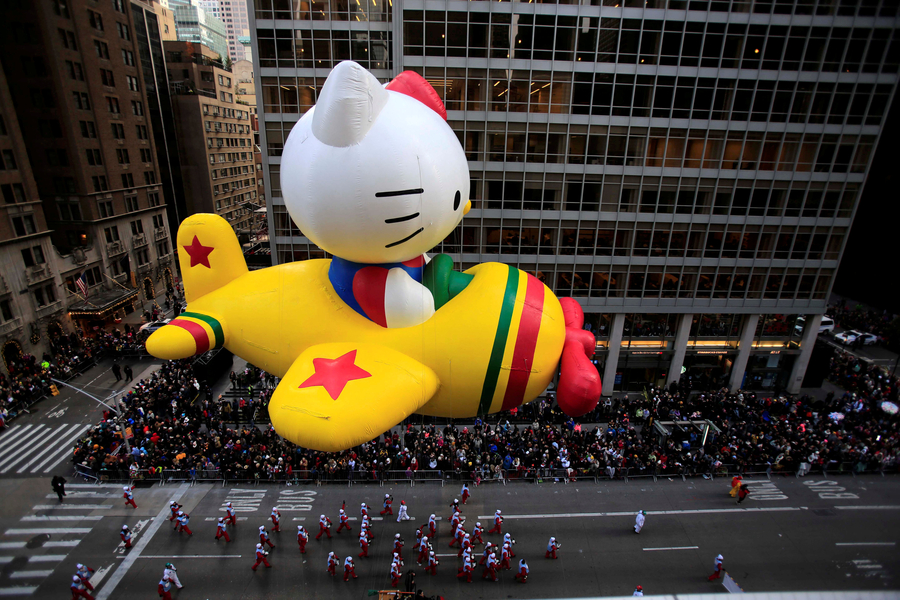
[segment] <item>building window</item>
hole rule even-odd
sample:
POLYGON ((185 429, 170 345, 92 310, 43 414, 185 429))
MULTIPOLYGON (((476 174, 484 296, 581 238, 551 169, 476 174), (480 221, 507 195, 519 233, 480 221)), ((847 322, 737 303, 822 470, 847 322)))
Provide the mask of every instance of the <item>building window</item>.
POLYGON ((141 162, 146 163, 152 163, 152 151, 148 148, 141 148, 140 150, 141 158, 141 162))
POLYGON ((146 125, 136 125, 136 130, 138 139, 143 140, 148 140, 148 131, 146 125))
POLYGON ((125 196, 126 212, 133 212, 139 210, 139 200, 137 196, 125 196))
POLYGON ((138 101, 131 101, 133 115, 138 116, 143 116, 144 112, 143 111, 143 107, 142 102, 138 101))
POLYGON ((156 175, 154 171, 145 171, 144 174, 145 185, 152 185, 156 183, 156 175))
POLYGON ((0 300, 0 317, 4 323, 10 321, 14 318, 10 303, 8 300, 0 300))
POLYGON ((149 192, 148 195, 149 204, 152 208, 160 205, 159 194, 158 192, 149 192))
POLYGON ((4 149, 0 154, 0 170, 17 170, 17 164, 12 150, 4 149))
POLYGON ((102 15, 91 10, 88 10, 89 22, 91 27, 99 31, 103 31, 102 15))
POLYGON ((109 58, 109 53, 108 46, 106 43, 99 40, 94 40, 94 44, 96 53, 98 58, 108 60, 109 58))
POLYGON ((144 248, 137 251, 136 256, 138 265, 141 266, 148 264, 150 262, 148 249, 144 248))
POLYGON ((104 233, 105 239, 107 243, 112 243, 120 240, 118 229, 117 226, 112 226, 104 229, 104 233))
POLYGON ((76 192, 76 188, 74 179, 70 177, 53 177, 53 183, 54 191, 58 194, 73 194, 76 192))
POLYGON ((68 0, 51 0, 52 8, 55 15, 60 16, 66 18, 70 18, 68 7, 68 0))
POLYGON ((118 99, 114 97, 107 96, 106 98, 108 110, 111 114, 120 114, 120 108, 118 99))
POLYGON ((111 123, 111 128, 114 139, 125 140, 124 125, 120 123, 111 123))
POLYGON ((115 10, 120 13, 125 13, 125 0, 112 0, 112 3, 115 10))
POLYGON ((158 229, 163 228, 165 224, 164 220, 163 215, 157 214, 152 216, 153 228, 158 229))
POLYGON ((36 233, 35 223, 32 215, 23 215, 12 218, 13 225, 16 236, 20 236, 30 235, 36 233))
POLYGON ((105 69, 100 69, 101 79, 102 85, 110 87, 115 87, 114 76, 112 71, 105 69))
POLYGON ((108 191, 108 187, 107 180, 105 176, 91 176, 93 187, 95 192, 99 192, 108 191))
POLYGON ((99 149, 86 149, 86 156, 88 164, 92 166, 102 166, 102 156, 99 149))
POLYGON ((116 25, 118 33, 121 39, 128 41, 130 41, 130 31, 127 25, 123 23, 117 21, 116 25))
POLYGON ((123 63, 127 66, 135 67, 134 55, 132 51, 122 49, 122 53, 123 63))
POLYGON ((56 301, 56 297, 53 285, 46 285, 46 286, 35 288, 34 295, 37 307, 40 308, 51 304, 56 301))
POLYGON ((43 251, 42 246, 33 246, 35 247, 21 249, 22 254, 25 267, 31 267, 44 264, 46 262, 43 251))
POLYGON ((143 227, 142 220, 138 219, 130 222, 131 230, 133 235, 143 234, 144 232, 143 227))
POLYGON ((84 77, 83 70, 81 63, 67 60, 65 62, 70 78, 74 80, 80 81, 84 81, 84 77))
POLYGON ((81 133, 84 138, 96 138, 97 136, 95 125, 92 121, 79 121, 81 133))
POLYGON ((122 185, 123 188, 134 188, 134 179, 132 173, 124 173, 121 175, 122 185))
POLYGON ((166 257, 169 253, 169 244, 168 240, 163 240, 157 244, 157 257, 166 257))
POLYGON ((130 159, 129 154, 127 149, 121 148, 123 149, 116 149, 117 160, 120 165, 125 165, 130 164, 130 159))
POLYGON ((137 77, 132 76, 128 75, 126 78, 127 85, 129 90, 135 92, 139 92, 140 90, 137 77))
POLYGON ((108 218, 114 216, 113 201, 102 201, 98 203, 99 209, 100 218, 108 218))
POLYGON ((61 43, 63 47, 70 50, 77 51, 77 47, 76 40, 74 32, 60 28, 58 31, 61 43))
POLYGON ((90 103, 88 94, 85 92, 79 92, 75 91, 77 92, 72 92, 72 94, 76 108, 83 110, 90 110, 90 103))

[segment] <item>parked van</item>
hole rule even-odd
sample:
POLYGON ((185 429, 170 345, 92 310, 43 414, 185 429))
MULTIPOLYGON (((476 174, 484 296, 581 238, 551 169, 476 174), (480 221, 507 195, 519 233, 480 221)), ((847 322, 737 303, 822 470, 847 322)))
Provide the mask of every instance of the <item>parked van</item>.
MULTIPOLYGON (((818 332, 819 334, 828 332, 829 333, 833 333, 835 326, 834 320, 830 316, 824 315, 821 320, 818 332)), ((805 316, 801 316, 796 320, 795 331, 797 335, 802 334, 805 324, 805 316)))

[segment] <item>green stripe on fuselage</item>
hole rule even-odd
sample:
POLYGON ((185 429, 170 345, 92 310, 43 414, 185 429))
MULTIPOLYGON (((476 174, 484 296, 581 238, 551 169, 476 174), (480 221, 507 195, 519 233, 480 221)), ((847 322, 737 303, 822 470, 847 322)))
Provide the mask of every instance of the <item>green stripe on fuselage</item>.
POLYGON ((181 312, 178 317, 188 317, 203 321, 210 326, 214 333, 215 337, 215 347, 221 347, 224 343, 224 332, 220 323, 215 319, 209 316, 198 313, 188 312, 181 312))
POLYGON ((509 272, 492 349, 484 382, 478 411, 478 415, 484 415, 489 411, 498 381, 505 348, 515 307, 515 303, 518 285, 519 271, 516 267, 509 267, 509 272))

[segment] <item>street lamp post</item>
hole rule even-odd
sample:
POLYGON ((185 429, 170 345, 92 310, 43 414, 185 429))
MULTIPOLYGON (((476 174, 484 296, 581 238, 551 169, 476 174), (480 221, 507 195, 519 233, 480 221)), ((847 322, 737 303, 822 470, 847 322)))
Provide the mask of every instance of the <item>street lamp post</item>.
POLYGON ((84 395, 115 412, 117 422, 122 433, 123 441, 130 461, 131 459, 131 448, 127 437, 125 425, 122 419, 121 410, 119 406, 119 402, 116 398, 120 392, 112 392, 106 401, 115 401, 115 407, 110 405, 82 389, 71 384, 54 378, 50 378, 51 381, 60 385, 64 385, 69 387, 75 391, 84 395))

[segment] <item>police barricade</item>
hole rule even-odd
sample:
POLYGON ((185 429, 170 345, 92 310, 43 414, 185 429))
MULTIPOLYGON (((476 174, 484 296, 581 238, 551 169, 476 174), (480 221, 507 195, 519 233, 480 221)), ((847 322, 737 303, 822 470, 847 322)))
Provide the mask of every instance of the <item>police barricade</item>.
POLYGON ((173 482, 180 482, 193 481, 195 478, 195 472, 190 470, 178 469, 164 469, 161 474, 161 483, 163 484, 173 482))
POLYGON ((85 481, 90 481, 99 482, 99 477, 95 471, 87 466, 75 464, 75 475, 85 479, 85 481))
POLYGON ((415 482, 438 481, 443 486, 444 482, 444 478, 441 470, 418 470, 413 472, 415 482))
POLYGON ((402 471, 386 471, 381 474, 381 482, 393 482, 397 483, 402 482, 408 482, 412 486, 414 481, 412 472, 402 471))

